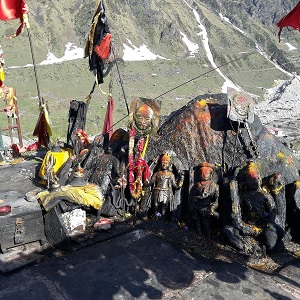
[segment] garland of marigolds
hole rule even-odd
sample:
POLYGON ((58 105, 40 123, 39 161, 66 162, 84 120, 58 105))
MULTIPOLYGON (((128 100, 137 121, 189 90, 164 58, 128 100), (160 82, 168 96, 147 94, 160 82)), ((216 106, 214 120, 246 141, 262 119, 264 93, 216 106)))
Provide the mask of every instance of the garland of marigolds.
POLYGON ((138 144, 138 157, 135 162, 134 155, 134 150, 133 152, 135 142, 136 130, 133 128, 129 130, 129 155, 128 159, 129 163, 128 170, 129 168, 129 184, 130 192, 131 196, 135 199, 140 199, 142 195, 143 179, 145 180, 149 178, 151 174, 150 168, 149 167, 143 158, 145 153, 148 141, 148 136, 145 144, 144 138, 139 139, 138 144))

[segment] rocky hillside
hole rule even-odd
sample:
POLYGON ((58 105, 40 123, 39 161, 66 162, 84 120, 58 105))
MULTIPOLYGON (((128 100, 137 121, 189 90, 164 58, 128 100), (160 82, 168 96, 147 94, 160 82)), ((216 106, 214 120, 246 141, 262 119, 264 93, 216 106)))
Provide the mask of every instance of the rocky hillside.
MULTIPOLYGON (((182 38, 182 34, 186 35, 189 40, 194 43, 199 43, 199 27, 193 10, 199 14, 200 22, 205 26, 209 36, 211 49, 217 61, 222 63, 236 57, 240 51, 253 51, 256 43, 267 53, 270 58, 285 66, 290 72, 299 71, 299 67, 285 51, 287 46, 278 43, 276 34, 278 30, 274 24, 296 5, 298 0, 285 1, 281 0, 272 1, 260 0, 234 1, 230 0, 213 0, 193 1, 189 0, 165 1, 156 0, 144 1, 136 1, 104 0, 109 23, 117 46, 122 54, 123 43, 128 44, 128 38, 136 47, 145 44, 154 52, 169 59, 184 58, 189 55, 189 51, 182 38), (222 16, 230 22, 225 22, 222 16)), ((50 51, 58 55, 63 53, 66 44, 71 41, 80 46, 84 46, 86 37, 97 1, 91 0, 80 1, 76 0, 61 1, 55 0, 49 2, 44 0, 38 1, 27 0, 30 10, 30 19, 32 30, 33 42, 44 57, 50 51)), ((288 38, 290 43, 299 46, 299 39, 296 33, 285 30, 284 36, 288 38)), ((10 34, 14 27, 12 25, 1 28, 1 33, 10 34)), ((201 57, 204 50, 200 48, 196 56, 201 57)), ((17 49, 12 50, 12 55, 18 53, 17 49)))
POLYGON ((273 88, 269 89, 265 96, 265 100, 257 104, 255 109, 263 124, 266 125, 270 132, 271 132, 277 136, 300 158, 300 150, 299 133, 300 121, 299 119, 300 109, 298 104, 300 100, 300 80, 299 76, 287 81, 279 81, 273 88))
MULTIPOLYGON (((236 86, 252 94, 260 102, 267 90, 273 87, 276 80, 289 80, 293 72, 300 73, 299 60, 300 35, 298 31, 284 30, 280 44, 277 37, 278 29, 275 24, 297 4, 298 0, 247 0, 243 1, 225 0, 164 0, 139 1, 135 0, 104 0, 108 21, 119 56, 123 57, 125 47, 138 48, 144 45, 153 53, 166 59, 143 62, 126 62, 126 66, 119 66, 128 99, 137 96, 153 98, 158 97, 164 101, 163 112, 167 114, 183 105, 198 95, 209 93, 219 93, 224 86, 224 81, 230 81, 236 86), (158 96, 170 90, 164 97, 158 96), (187 80, 188 84, 182 85, 187 80)), ((44 60, 49 52, 61 58, 69 41, 79 47, 84 47, 95 7, 96 0, 36 1, 27 0, 30 10, 31 37, 37 64, 44 60)), ((68 106, 66 99, 84 99, 93 83, 93 78, 88 69, 88 62, 84 59, 59 65, 42 66, 38 69, 42 93, 49 101, 52 111, 61 111, 62 107, 66 116, 68 106)), ((32 73, 28 74, 28 69, 19 68, 15 70, 10 66, 23 66, 31 63, 31 56, 26 31, 21 36, 13 40, 0 40, 5 55, 7 71, 7 81, 11 80, 18 91, 19 97, 23 99, 25 115, 32 116, 32 107, 26 111, 36 92, 35 81, 32 73)), ((104 113, 105 104, 97 109, 98 115, 90 115, 90 130, 99 131, 99 114, 101 119, 104 113)), ((2 22, 0 28, 0 35, 10 35, 15 31, 18 24, 18 20, 10 22, 2 22)), ((114 97, 124 103, 124 96, 120 88, 120 78, 115 74, 117 83, 114 97)), ((121 104, 117 118, 121 117, 125 107, 121 104)), ((56 126, 60 126, 62 118, 59 114, 56 126)))

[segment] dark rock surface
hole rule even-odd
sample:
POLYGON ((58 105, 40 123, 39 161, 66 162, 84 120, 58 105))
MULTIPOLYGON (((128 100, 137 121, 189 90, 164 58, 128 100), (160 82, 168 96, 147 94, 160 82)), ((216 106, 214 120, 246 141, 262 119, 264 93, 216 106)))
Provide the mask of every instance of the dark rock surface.
POLYGON ((153 158, 167 150, 171 153, 182 163, 183 170, 188 170, 196 166, 201 162, 206 161, 219 165, 225 173, 239 166, 243 166, 247 160, 254 159, 259 164, 262 177, 265 177, 277 172, 281 173, 287 184, 299 179, 299 174, 300 164, 298 159, 286 145, 277 137, 268 131, 266 127, 262 124, 258 116, 255 115, 253 124, 249 124, 252 137, 257 146, 259 157, 256 155, 246 128, 242 124, 241 129, 235 148, 237 126, 237 122, 230 121, 227 117, 227 94, 220 94, 212 95, 206 94, 193 100, 179 110, 172 113, 160 127, 157 135, 150 143, 146 154, 148 158, 153 158))

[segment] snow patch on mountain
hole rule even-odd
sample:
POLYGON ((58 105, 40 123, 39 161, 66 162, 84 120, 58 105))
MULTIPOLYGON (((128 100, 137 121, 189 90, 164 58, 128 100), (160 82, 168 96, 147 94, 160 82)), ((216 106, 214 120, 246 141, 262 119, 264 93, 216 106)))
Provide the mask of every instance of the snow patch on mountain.
POLYGON ((70 42, 65 45, 65 50, 64 54, 61 58, 57 58, 54 54, 49 51, 48 52, 46 60, 43 61, 39 64, 41 65, 45 65, 59 63, 66 61, 74 60, 78 59, 82 59, 84 56, 84 49, 76 46, 74 43, 73 43, 70 42))
POLYGON ((156 54, 150 51, 144 43, 141 47, 136 47, 128 38, 127 40, 128 44, 123 43, 123 52, 124 52, 123 56, 123 60, 126 61, 135 61, 150 60, 154 60, 158 58, 163 59, 167 59, 161 56, 156 54))
POLYGON ((198 53, 199 53, 199 45, 190 41, 185 33, 181 32, 180 33, 182 37, 182 40, 186 46, 187 46, 190 53, 189 57, 195 57, 195 54, 198 53))
POLYGON ((184 0, 183 1, 192 11, 200 29, 200 31, 197 35, 202 37, 202 42, 208 59, 211 64, 211 65, 216 71, 225 81, 221 89, 222 93, 227 93, 227 88, 229 87, 233 88, 238 91, 242 90, 223 74, 214 61, 214 59, 212 53, 210 49, 208 35, 205 27, 202 23, 199 15, 197 11, 188 3, 184 0))

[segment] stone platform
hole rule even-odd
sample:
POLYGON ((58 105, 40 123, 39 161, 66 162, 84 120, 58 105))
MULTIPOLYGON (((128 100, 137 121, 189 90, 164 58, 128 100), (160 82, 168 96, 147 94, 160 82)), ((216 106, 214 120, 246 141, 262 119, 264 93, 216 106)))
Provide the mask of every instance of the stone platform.
MULTIPOLYGON (((62 247, 53 247, 47 244, 32 243, 18 247, 5 254, 0 254, 0 299, 97 299, 206 299, 210 298, 223 299, 255 299, 300 299, 299 245, 292 244, 284 253, 275 253, 261 260, 252 260, 238 253, 224 243, 215 240, 207 241, 197 236, 190 230, 186 230, 173 224, 160 221, 136 221, 116 222, 107 230, 95 230, 92 225, 95 220, 95 216, 88 216, 89 220, 86 233, 76 236, 62 247)), ((0 199, 4 205, 6 198, 14 192, 25 199, 27 192, 42 188, 35 176, 41 163, 41 159, 33 158, 13 165, 1 166, 0 179, 0 199)))

